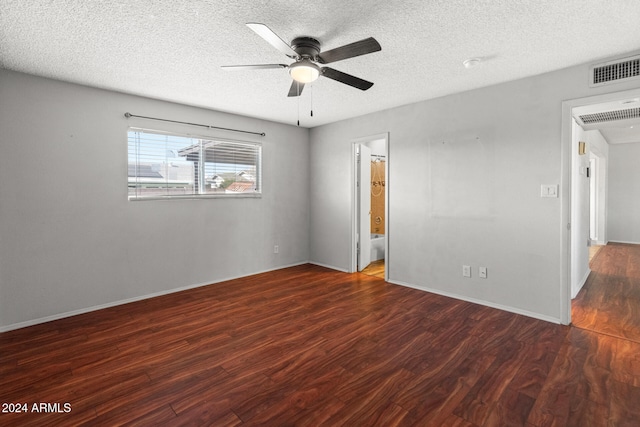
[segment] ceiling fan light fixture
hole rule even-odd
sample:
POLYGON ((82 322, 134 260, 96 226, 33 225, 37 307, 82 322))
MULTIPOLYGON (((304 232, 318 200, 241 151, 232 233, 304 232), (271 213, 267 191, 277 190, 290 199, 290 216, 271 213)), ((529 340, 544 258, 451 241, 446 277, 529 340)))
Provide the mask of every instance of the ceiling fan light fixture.
POLYGON ((307 59, 303 59, 289 66, 289 72, 292 78, 296 81, 300 83, 310 83, 314 81, 319 77, 320 73, 320 68, 316 65, 307 59))
POLYGON ((374 83, 323 65, 380 51, 382 49, 379 43, 372 37, 334 48, 327 51, 321 52, 321 44, 317 39, 306 36, 298 37, 292 40, 290 45, 285 42, 266 25, 259 23, 246 23, 249 28, 271 45, 296 62, 289 65, 281 64, 226 65, 222 67, 227 70, 267 69, 288 68, 290 75, 293 80, 287 96, 292 97, 300 96, 305 85, 313 82, 321 76, 363 91, 370 89, 374 83))

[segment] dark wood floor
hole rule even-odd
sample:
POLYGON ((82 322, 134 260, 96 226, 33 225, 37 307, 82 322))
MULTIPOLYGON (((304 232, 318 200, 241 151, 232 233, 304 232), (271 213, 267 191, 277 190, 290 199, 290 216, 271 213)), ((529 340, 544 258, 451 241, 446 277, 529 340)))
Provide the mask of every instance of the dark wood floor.
POLYGON ((640 245, 620 244, 613 243, 600 248, 590 263, 591 273, 583 287, 572 303, 572 322, 576 327, 640 343, 640 245))
POLYGON ((370 275, 338 273, 318 266, 305 265, 187 291, 0 334, 0 402, 23 403, 70 403, 71 413, 0 413, 0 425, 85 425, 346 426, 637 426, 640 419, 640 343, 577 328, 562 326, 390 284, 370 275))

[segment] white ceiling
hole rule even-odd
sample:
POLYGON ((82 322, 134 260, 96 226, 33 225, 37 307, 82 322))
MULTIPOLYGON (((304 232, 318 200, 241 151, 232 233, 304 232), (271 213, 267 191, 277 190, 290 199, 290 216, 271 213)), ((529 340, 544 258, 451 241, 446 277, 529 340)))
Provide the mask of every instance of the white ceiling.
POLYGON ((293 124, 300 118, 301 126, 311 127, 392 107, 616 56, 640 49, 640 1, 636 0, 401 0, 312 0, 136 0, 0 0, 0 67, 71 82, 293 124), (364 92, 322 77, 298 99, 286 97, 291 82, 286 69, 227 72, 220 65, 293 62, 245 26, 248 21, 265 23, 285 41, 304 35, 319 39, 323 51, 372 36, 380 42, 383 51, 334 63, 332 67, 376 83, 370 90, 364 92), (481 64, 468 70, 462 66, 463 60, 473 57, 483 58, 481 64))
POLYGON ((637 124, 632 127, 620 127, 614 128, 600 129, 601 133, 607 142, 611 144, 634 143, 640 143, 640 125, 637 124))

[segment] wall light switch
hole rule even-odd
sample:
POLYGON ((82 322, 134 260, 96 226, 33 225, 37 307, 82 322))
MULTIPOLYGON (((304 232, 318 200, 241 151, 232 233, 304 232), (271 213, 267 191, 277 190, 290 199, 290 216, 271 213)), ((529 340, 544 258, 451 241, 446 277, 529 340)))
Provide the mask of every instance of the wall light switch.
POLYGON ((558 197, 558 185, 547 185, 543 184, 542 186, 541 184, 541 197, 545 197, 556 198, 558 197))
POLYGON ((485 267, 479 267, 479 277, 482 278, 487 278, 487 268, 485 267))

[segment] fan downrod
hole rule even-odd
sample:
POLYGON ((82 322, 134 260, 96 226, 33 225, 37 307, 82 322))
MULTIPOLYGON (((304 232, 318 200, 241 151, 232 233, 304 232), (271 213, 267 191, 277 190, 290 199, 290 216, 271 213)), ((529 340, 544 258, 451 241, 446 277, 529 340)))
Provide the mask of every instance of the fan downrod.
POLYGON ((320 42, 316 39, 309 37, 299 37, 292 40, 291 44, 291 48, 302 58, 307 58, 316 61, 318 56, 320 52, 320 42))

